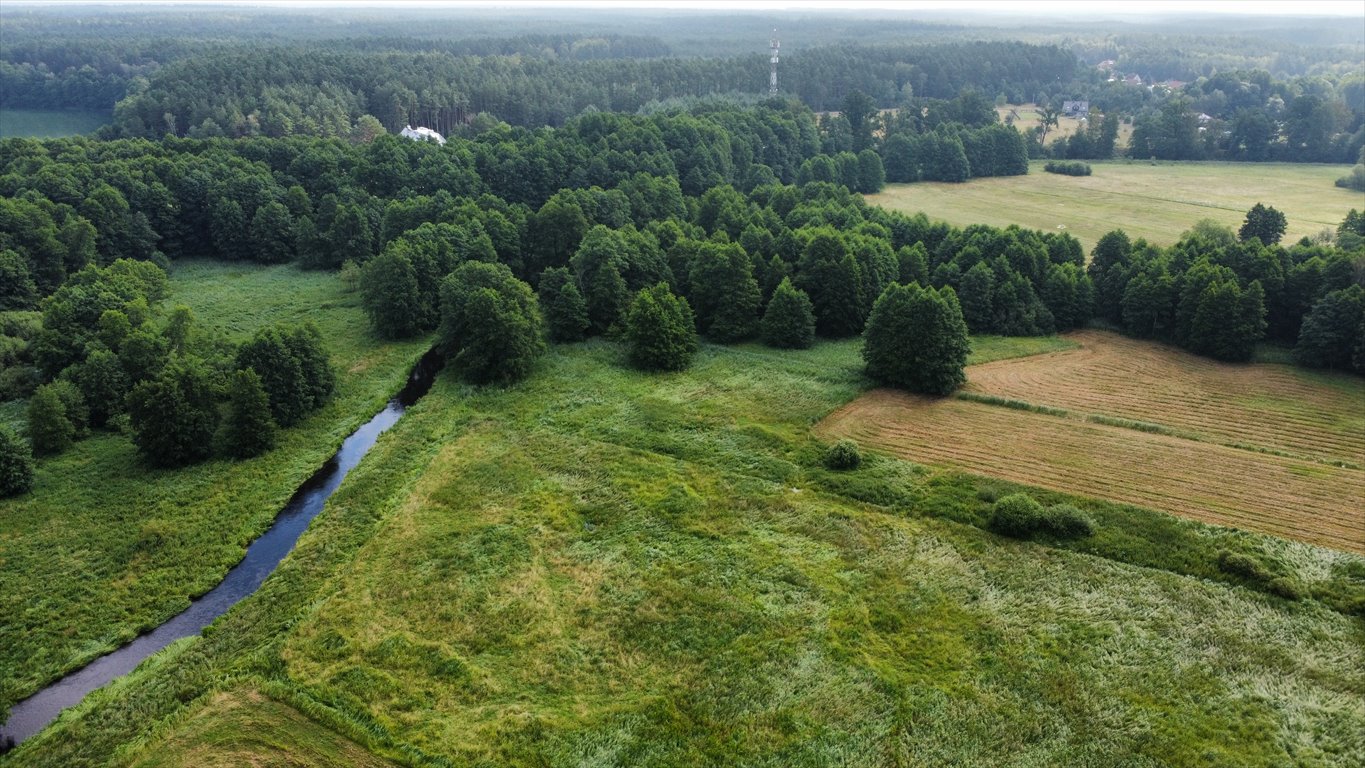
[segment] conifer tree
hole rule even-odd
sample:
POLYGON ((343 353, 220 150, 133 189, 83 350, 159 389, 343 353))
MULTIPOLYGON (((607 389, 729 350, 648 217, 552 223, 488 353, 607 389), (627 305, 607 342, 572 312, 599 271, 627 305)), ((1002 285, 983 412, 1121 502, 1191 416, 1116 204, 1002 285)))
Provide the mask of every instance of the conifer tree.
POLYGON ((538 297, 550 340, 559 343, 570 343, 582 340, 589 326, 586 304, 571 273, 565 267, 552 267, 541 273, 538 297))
POLYGON ((75 439, 76 429, 67 414, 66 407, 56 388, 49 384, 38 387, 30 398, 27 411, 28 433, 34 452, 38 454, 57 454, 67 449, 75 439))
POLYGON ((629 309, 626 322, 626 334, 632 363, 641 369, 655 371, 680 371, 689 366, 698 346, 694 316, 686 300, 672 294, 664 282, 639 291, 629 309))
POLYGON ((241 369, 232 374, 228 388, 228 404, 226 418, 223 425, 222 445, 225 453, 233 458, 248 458, 260 455, 274 446, 277 428, 271 415, 268 398, 262 385, 260 377, 252 369, 241 369))
POLYGON ((804 349, 810 347, 814 342, 815 324, 812 304, 805 292, 794 287, 789 279, 783 279, 773 294, 761 322, 762 338, 767 345, 779 348, 804 349))
POLYGON ((7 428, 0 426, 0 498, 15 496, 26 492, 31 489, 34 479, 34 470, 31 449, 24 441, 7 428))

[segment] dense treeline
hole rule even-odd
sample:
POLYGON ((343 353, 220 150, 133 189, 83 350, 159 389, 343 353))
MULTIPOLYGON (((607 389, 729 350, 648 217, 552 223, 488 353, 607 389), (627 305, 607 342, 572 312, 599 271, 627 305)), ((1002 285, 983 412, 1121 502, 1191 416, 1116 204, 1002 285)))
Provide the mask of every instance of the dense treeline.
MULTIPOLYGON (((456 368, 475 382, 509 381, 526 374, 547 337, 565 343, 596 334, 626 337, 642 367, 670 369, 687 364, 698 334, 720 344, 760 337, 777 347, 806 347, 814 335, 836 338, 861 335, 880 302, 884 340, 921 324, 907 307, 940 313, 943 333, 1047 334, 1083 325, 1095 315, 1134 334, 1167 340, 1213 357, 1245 361, 1264 337, 1296 345, 1303 365, 1360 369, 1365 306, 1360 280, 1365 216, 1353 212, 1330 243, 1279 245, 1285 217, 1258 204, 1238 234, 1204 222, 1167 250, 1111 232, 1089 259, 1071 235, 982 226, 959 229, 867 205, 859 192, 883 178, 880 156, 871 149, 822 154, 830 144, 809 110, 775 99, 748 110, 713 105, 644 116, 589 113, 558 129, 499 128, 443 146, 382 135, 360 145, 326 138, 0 141, 0 318, 4 318, 0 396, 29 398, 30 442, 38 453, 58 451, 93 428, 126 429, 149 462, 172 465, 220 454, 243 457, 270 447, 274 428, 291 426, 330 395, 333 378, 315 331, 274 328, 235 348, 198 331, 187 308, 164 309, 165 266, 177 258, 204 256, 348 271, 362 287, 362 300, 378 334, 398 338, 438 329, 456 368)), ((911 377, 894 361, 923 351, 892 346, 885 354, 869 349, 869 371, 889 382, 936 392, 952 387, 954 363, 929 379, 911 377)), ((1014 136, 1012 128, 942 123, 922 135, 903 127, 904 137, 1014 136)), ((930 342, 935 354, 954 361, 965 342, 930 342)), ((865 121, 850 123, 851 142, 870 143, 865 121)))
POLYGON ((1227 160, 1348 163, 1354 160, 1365 146, 1365 100, 1354 94, 1365 82, 1354 85, 1348 82, 1339 91, 1324 81, 1271 82, 1267 73, 1230 72, 1190 84, 1157 107, 1146 109, 1136 116, 1128 154, 1133 157, 1178 160, 1222 159, 1227 160))
MULTIPOLYGON (((212 53, 170 63, 145 81, 136 81, 114 114, 121 135, 156 137, 168 133, 198 136, 306 135, 345 136, 368 113, 393 132, 412 122, 449 134, 480 112, 518 126, 558 125, 590 108, 631 113, 660 100, 737 92, 756 94, 767 92, 766 58, 762 55, 701 59, 672 58, 588 61, 506 56, 457 56, 441 52, 361 52, 291 46, 212 53)), ((817 111, 837 109, 849 92, 858 88, 883 104, 893 104, 911 93, 948 99, 969 85, 991 93, 1029 94, 1049 83, 1072 78, 1075 59, 1060 47, 1001 42, 910 46, 838 46, 808 50, 783 58, 783 88, 817 111)))
POLYGON ((1159 248, 1140 240, 1132 243, 1121 230, 1108 234, 1096 245, 1088 270, 1096 290, 1096 315, 1132 334, 1176 343, 1200 354, 1231 361, 1250 360, 1257 343, 1265 339, 1296 345, 1296 357, 1302 364, 1365 372, 1354 350, 1365 343, 1365 308, 1360 304, 1365 218, 1353 211, 1338 231, 1338 243, 1354 247, 1353 251, 1303 241, 1286 248, 1277 244, 1284 229, 1284 218, 1258 204, 1239 235, 1210 222, 1201 222, 1171 248, 1159 248))

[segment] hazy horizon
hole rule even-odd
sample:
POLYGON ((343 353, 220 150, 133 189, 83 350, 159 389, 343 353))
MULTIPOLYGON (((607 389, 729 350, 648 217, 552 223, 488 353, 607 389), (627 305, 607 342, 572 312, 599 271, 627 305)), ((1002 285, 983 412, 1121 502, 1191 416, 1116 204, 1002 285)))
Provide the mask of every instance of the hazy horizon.
POLYGON ((159 6, 173 6, 211 8, 229 6, 301 10, 313 8, 387 8, 445 10, 470 9, 504 11, 527 9, 641 10, 763 12, 863 12, 872 11, 1006 17, 1037 16, 1084 18, 1218 15, 1288 17, 1323 16, 1365 18, 1365 3, 1348 0, 1305 0, 1288 7, 1276 0, 1244 0, 1240 3, 1221 0, 1111 0, 1102 4, 1064 0, 1037 0, 1028 4, 1003 0, 851 0, 842 3, 825 0, 660 0, 651 3, 643 0, 501 0, 395 0, 389 3, 378 0, 155 0, 10 0, 7 6, 129 8, 159 6))

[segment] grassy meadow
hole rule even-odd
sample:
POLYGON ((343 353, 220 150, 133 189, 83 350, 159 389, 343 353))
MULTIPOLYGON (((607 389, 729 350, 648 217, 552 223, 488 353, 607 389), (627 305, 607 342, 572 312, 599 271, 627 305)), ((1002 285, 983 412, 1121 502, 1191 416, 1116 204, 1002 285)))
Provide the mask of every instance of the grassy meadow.
POLYGON ((1350 171, 1348 166, 1281 164, 1114 161, 1091 163, 1094 175, 1080 178, 1044 172, 1042 161, 1034 161, 1025 176, 976 179, 960 184, 933 182, 888 185, 882 193, 866 196, 869 203, 909 213, 924 212, 927 216, 959 227, 977 223, 1003 227, 1012 224, 1045 231, 1068 232, 1079 239, 1088 253, 1106 232, 1122 228, 1132 239, 1142 238, 1159 245, 1171 245, 1198 220, 1208 218, 1236 229, 1242 224, 1246 211, 1259 201, 1283 211, 1289 221, 1284 241, 1291 242, 1338 226, 1351 208, 1365 208, 1365 195, 1333 186, 1335 180, 1350 171))
POLYGON ((110 122, 112 116, 106 112, 71 110, 0 109, 0 138, 10 138, 23 137, 39 139, 66 137, 91 133, 110 122))
MULTIPOLYGON (((1037 127, 1042 121, 1036 103, 1027 103, 1020 105, 1009 105, 996 107, 997 118, 1002 124, 1013 115, 1012 125, 1022 132, 1027 132, 1037 127)), ((1077 118, 1058 114, 1058 125, 1048 131, 1045 142, 1049 146, 1058 140, 1085 129, 1086 125, 1077 118)), ((1127 148, 1133 131, 1133 123, 1121 121, 1115 149, 1122 150, 1127 148)))
MULTIPOLYGON (((798 352, 706 345, 689 372, 654 376, 630 370, 619 345, 601 340, 552 350, 529 380, 506 388, 472 388, 447 375, 380 440, 264 587, 214 624, 204 638, 178 643, 84 703, 13 754, 24 765, 94 765, 110 754, 132 765, 187 765, 223 744, 239 763, 327 765, 356 745, 381 758, 410 766, 933 765, 1357 765, 1365 752, 1365 656, 1361 621, 1338 596, 1365 593, 1365 560, 1322 548, 1209 526, 1131 507, 1076 499, 1100 524, 1092 540, 1019 542, 983 530, 992 500, 1018 487, 870 453, 856 472, 829 472, 812 426, 866 389, 854 340, 798 352), (1308 599, 1287 601, 1218 571, 1220 549, 1260 558, 1314 589, 1308 599), (299 723, 300 714, 339 738, 299 723)), ((978 339, 974 363, 1069 348, 1068 340, 978 339)))
MULTIPOLYGON (((339 376, 335 400, 293 429, 281 431, 278 448, 249 461, 215 460, 181 470, 148 469, 139 461, 129 437, 99 431, 60 455, 38 461, 34 491, 0 502, 0 710, 33 692, 44 683, 129 640, 187 607, 190 598, 208 591, 244 554, 246 545, 262 532, 301 482, 320 466, 349 432, 369 418, 401 386, 413 361, 426 349, 424 341, 386 345, 371 336, 356 295, 344 292, 336 275, 279 267, 239 266, 207 263, 178 263, 172 273, 169 306, 181 302, 192 307, 201 332, 220 334, 235 343, 270 322, 310 319, 319 325, 339 376)), ((9 403, 0 409, 0 418, 22 420, 22 403, 9 403)))

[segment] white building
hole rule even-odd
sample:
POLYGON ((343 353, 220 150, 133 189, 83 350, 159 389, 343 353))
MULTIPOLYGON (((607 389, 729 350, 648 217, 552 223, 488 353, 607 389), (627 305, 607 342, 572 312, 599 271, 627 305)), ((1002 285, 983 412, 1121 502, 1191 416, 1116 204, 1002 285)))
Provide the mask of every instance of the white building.
POLYGON ((447 140, 439 133, 431 129, 424 127, 414 128, 408 124, 400 133, 401 136, 417 141, 432 140, 443 146, 447 140))

